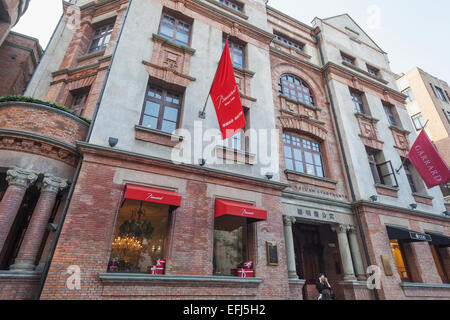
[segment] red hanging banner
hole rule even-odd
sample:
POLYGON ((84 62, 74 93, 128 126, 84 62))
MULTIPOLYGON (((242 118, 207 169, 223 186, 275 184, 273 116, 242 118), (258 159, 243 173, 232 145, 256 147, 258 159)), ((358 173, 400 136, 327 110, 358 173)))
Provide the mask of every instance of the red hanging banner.
POLYGON ((447 183, 450 179, 450 170, 443 159, 442 159, 426 133, 425 130, 422 130, 410 151, 408 157, 421 176, 428 188, 429 189, 435 186, 447 183))
POLYGON ((242 105, 235 77, 229 50, 228 40, 227 39, 223 52, 211 90, 210 95, 215 108, 223 141, 224 140, 234 135, 244 128, 246 124, 242 105))

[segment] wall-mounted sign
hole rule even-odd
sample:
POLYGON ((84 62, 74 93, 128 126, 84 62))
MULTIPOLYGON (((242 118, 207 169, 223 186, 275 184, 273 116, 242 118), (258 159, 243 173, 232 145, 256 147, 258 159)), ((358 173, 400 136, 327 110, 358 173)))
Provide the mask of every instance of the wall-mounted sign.
POLYGON ((277 242, 271 241, 266 241, 267 255, 267 264, 271 266, 278 266, 279 262, 278 261, 278 253, 277 242))
POLYGON ((411 239, 416 240, 422 241, 426 241, 431 242, 432 240, 431 236, 426 234, 423 234, 415 232, 409 232, 410 234, 411 239))

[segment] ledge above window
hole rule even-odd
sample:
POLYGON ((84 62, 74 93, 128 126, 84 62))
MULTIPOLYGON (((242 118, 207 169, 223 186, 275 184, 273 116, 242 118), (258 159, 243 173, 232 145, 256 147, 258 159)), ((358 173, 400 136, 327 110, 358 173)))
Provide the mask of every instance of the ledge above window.
POLYGON ((284 171, 286 175, 288 180, 316 186, 325 188, 333 190, 336 190, 337 185, 338 181, 322 177, 315 176, 299 172, 287 169, 284 171))
POLYGON ((279 94, 280 97, 291 103, 297 104, 301 105, 306 108, 309 109, 316 111, 322 111, 322 108, 311 105, 304 102, 299 101, 292 99, 289 97, 283 94, 279 94))
POLYGON ((235 162, 244 164, 253 165, 254 163, 255 155, 247 152, 235 149, 228 148, 223 146, 216 146, 215 151, 216 149, 216 156, 221 159, 231 160, 235 162))
POLYGON ((192 55, 194 54, 196 50, 190 47, 184 45, 178 44, 167 39, 157 34, 152 34, 152 40, 158 40, 163 42, 169 45, 182 50, 188 52, 192 55))
POLYGON ((87 54, 77 57, 77 61, 80 62, 96 57, 99 57, 104 55, 106 50, 101 50, 91 53, 87 54))
MULTIPOLYGON (((276 39, 274 39, 274 43, 283 47, 289 50, 292 50, 292 52, 300 55, 304 57, 305 59, 309 60, 313 57, 310 55, 305 53, 305 52, 298 49, 294 47, 292 47, 276 39)), ((302 45, 305 46, 305 44, 302 45)))
POLYGON ((135 136, 136 140, 140 140, 142 141, 149 142, 166 146, 171 147, 175 147, 183 140, 182 136, 175 135, 158 130, 153 129, 145 127, 140 125, 135 125, 135 136))
POLYGON ((398 194, 399 188, 395 187, 393 187, 381 184, 376 184, 374 185, 376 189, 376 190, 379 195, 390 196, 388 197, 398 198, 398 194))
POLYGON ((379 77, 375 76, 364 70, 352 64, 345 61, 341 61, 343 65, 348 67, 363 74, 384 84, 388 84, 389 82, 379 77))

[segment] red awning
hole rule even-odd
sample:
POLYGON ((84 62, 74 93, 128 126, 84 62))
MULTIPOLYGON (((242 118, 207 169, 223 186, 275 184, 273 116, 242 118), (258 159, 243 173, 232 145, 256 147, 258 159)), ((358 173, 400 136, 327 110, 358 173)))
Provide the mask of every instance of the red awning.
POLYGON ((179 207, 181 203, 181 196, 174 192, 170 191, 139 186, 133 185, 126 185, 126 189, 124 199, 128 199, 144 201, 148 202, 165 204, 179 207))
POLYGON ((257 220, 267 220, 267 211, 252 205, 247 204, 243 203, 216 199, 215 204, 215 218, 225 215, 231 215, 244 217, 257 220))

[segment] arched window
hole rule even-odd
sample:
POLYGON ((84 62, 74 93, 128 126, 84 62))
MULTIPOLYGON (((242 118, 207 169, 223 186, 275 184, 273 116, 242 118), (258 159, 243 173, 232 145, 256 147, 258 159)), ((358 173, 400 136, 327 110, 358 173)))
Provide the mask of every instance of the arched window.
POLYGON ((322 155, 319 144, 315 142, 295 135, 284 133, 283 135, 286 169, 319 177, 325 177, 324 173, 322 155))
POLYGON ((316 105, 311 91, 304 81, 299 78, 292 75, 283 75, 279 81, 279 93, 284 95, 296 101, 302 102, 313 106, 316 105))

